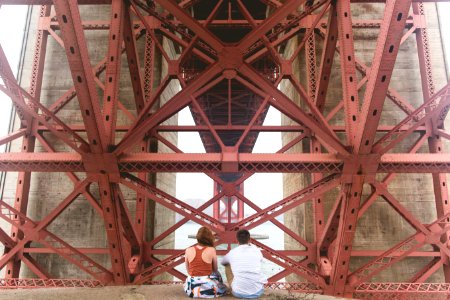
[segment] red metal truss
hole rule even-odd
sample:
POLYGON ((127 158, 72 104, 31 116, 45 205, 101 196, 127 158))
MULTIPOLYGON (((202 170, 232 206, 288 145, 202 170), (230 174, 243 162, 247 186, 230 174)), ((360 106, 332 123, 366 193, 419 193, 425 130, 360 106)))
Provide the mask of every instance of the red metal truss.
POLYGON ((437 298, 450 296, 450 268, 450 217, 446 173, 450 173, 450 156, 445 148, 450 136, 445 127, 450 103, 450 83, 438 81, 434 74, 425 6, 442 1, 320 0, 183 0, 0 0, 0 5, 40 5, 35 38, 29 83, 23 78, 16 78, 0 44, 0 91, 12 100, 19 122, 13 131, 0 139, 0 145, 12 144, 13 151, 0 154, 0 170, 10 176, 18 172, 15 192, 0 200, 0 245, 4 251, 0 259, 0 269, 5 273, 0 288, 85 287, 133 284, 166 284, 157 278, 164 273, 183 281, 187 275, 175 268, 184 262, 184 249, 158 246, 189 221, 211 228, 217 237, 216 244, 234 245, 234 233, 241 228, 254 229, 268 221, 299 245, 297 249, 276 250, 254 239, 266 259, 282 268, 270 276, 267 287, 366 299, 437 298), (377 201, 382 201, 412 228, 408 238, 394 240, 386 249, 356 248, 360 223, 377 201), (52 232, 55 220, 69 214, 75 200, 86 202, 100 218, 106 240, 104 245, 71 245, 63 235, 52 232), (263 205, 243 194, 247 179, 257 173, 303 174, 304 184, 271 205, 263 205), (214 181, 214 196, 195 207, 166 191, 156 179, 163 173, 202 172, 214 181), (425 222, 392 190, 394 179, 428 173, 435 201, 417 209, 432 211, 432 221, 425 222), (31 214, 29 207, 43 203, 30 193, 37 174, 51 174, 64 171, 74 188, 61 187, 60 194, 68 195, 42 215, 31 214), (414 35, 416 47, 409 47, 408 56, 417 55, 423 96, 403 95, 392 81, 403 47, 414 35), (47 49, 50 44, 63 52, 66 60, 63 71, 73 83, 55 96, 44 92, 46 62, 54 62, 47 49), (38 257, 58 255, 77 268, 81 279, 55 278, 38 257), (379 278, 407 259, 427 259, 403 282, 379 282, 379 278), (148 211, 157 204, 182 217, 149 238, 146 231, 156 225, 148 211), (299 228, 292 228, 278 218, 302 206, 312 222, 310 237, 300 234, 299 228), (207 153, 184 153, 173 137, 182 132, 197 132, 207 153), (263 132, 283 134, 283 146, 273 153, 253 153, 256 142, 263 132), (360 32, 377 32, 372 60, 359 57, 360 32), (174 118, 183 109, 189 110, 196 125, 175 125, 174 118), (265 125, 270 109, 281 112, 284 125, 265 125), (102 20, 85 19, 84 14, 93 6, 104 11, 102 20), (93 53, 90 45, 104 42, 104 56, 93 53), (25 266, 37 278, 19 278, 25 266), (387 107, 391 105, 399 115, 391 121, 387 107), (103 39, 93 40, 92 30, 104 33, 103 39), (367 7, 377 12, 371 20, 364 13, 367 7), (108 257, 108 267, 98 261, 98 256, 108 257), (306 282, 290 282, 293 274, 306 282), (442 282, 428 283, 429 278, 441 278, 442 282))

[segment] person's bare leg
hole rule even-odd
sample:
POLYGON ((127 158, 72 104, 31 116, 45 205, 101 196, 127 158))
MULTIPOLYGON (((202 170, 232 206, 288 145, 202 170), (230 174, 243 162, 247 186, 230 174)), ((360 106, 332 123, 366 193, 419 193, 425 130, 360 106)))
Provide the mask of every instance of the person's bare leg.
POLYGON ((227 279, 228 284, 231 290, 231 285, 234 277, 231 269, 231 267, 228 263, 228 265, 225 265, 225 272, 227 279))

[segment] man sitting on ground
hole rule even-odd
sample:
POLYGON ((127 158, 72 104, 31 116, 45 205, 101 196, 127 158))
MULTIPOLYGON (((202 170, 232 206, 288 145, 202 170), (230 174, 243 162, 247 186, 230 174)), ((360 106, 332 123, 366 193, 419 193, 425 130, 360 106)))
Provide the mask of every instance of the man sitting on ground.
POLYGON ((257 298, 264 293, 264 285, 268 281, 261 271, 262 254, 260 249, 250 243, 250 234, 248 230, 239 230, 236 235, 237 240, 239 245, 223 257, 221 264, 225 266, 226 273, 228 282, 232 290, 233 296, 246 299, 257 298))

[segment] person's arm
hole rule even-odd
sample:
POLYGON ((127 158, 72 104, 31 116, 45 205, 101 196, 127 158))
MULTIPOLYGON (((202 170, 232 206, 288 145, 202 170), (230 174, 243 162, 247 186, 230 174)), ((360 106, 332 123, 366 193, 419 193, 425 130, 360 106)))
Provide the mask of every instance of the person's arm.
POLYGON ((213 272, 217 272, 218 270, 217 254, 215 249, 213 247, 212 249, 212 270, 213 272))
POLYGON ((262 253, 261 249, 258 248, 259 252, 259 255, 258 256, 260 257, 260 261, 262 262, 264 258, 264 257, 262 253))
POLYGON ((225 265, 229 265, 230 264, 229 259, 229 253, 227 254, 226 255, 222 257, 221 264, 225 266, 225 265))
POLYGON ((185 262, 186 272, 189 274, 187 275, 191 275, 189 273, 189 267, 188 254, 188 250, 189 248, 185 250, 185 262))

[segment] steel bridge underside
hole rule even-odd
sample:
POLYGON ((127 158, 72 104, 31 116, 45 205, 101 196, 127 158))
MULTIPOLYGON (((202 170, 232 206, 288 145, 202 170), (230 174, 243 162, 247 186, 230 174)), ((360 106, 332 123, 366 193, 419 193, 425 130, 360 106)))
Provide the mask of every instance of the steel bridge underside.
POLYGON ((254 239, 266 259, 282 267, 282 271, 270 277, 268 286, 304 292, 363 298, 444 297, 450 294, 450 217, 446 173, 450 173, 450 156, 445 148, 450 136, 444 127, 450 103, 450 83, 438 84, 433 77, 425 6, 448 1, 374 0, 257 0, 153 0, 0 0, 0 5, 37 5, 40 10, 31 69, 32 78, 17 80, 0 44, 0 89, 13 103, 19 126, 0 140, 0 145, 19 143, 19 151, 0 154, 0 172, 18 172, 15 198, 0 200, 0 240, 5 249, 0 261, 6 277, 0 280, 0 288, 79 287, 134 284, 159 284, 155 277, 166 272, 183 281, 186 276, 174 268, 184 262, 184 249, 158 249, 153 246, 189 220, 208 227, 215 231, 217 245, 234 243, 234 232, 241 228, 251 229, 270 221, 302 247, 296 250, 275 250, 254 239), (379 196, 415 230, 412 235, 386 249, 352 249, 358 222, 379 196), (73 246, 46 228, 80 196, 84 197, 104 221, 107 248, 82 248, 73 246), (149 176, 163 172, 198 172, 208 175, 217 186, 214 197, 196 209, 152 184, 149 176), (396 177, 412 173, 429 174, 433 183, 435 220, 424 223, 390 193, 389 186, 396 177), (261 208, 244 196, 242 188, 248 178, 257 173, 306 174, 310 183, 271 205, 261 208), (62 172, 73 182, 73 188, 57 206, 38 221, 27 214, 31 178, 34 172, 62 172), (410 54, 418 57, 422 92, 418 106, 396 91, 391 83, 399 49, 409 39, 415 39, 416 47, 410 54), (53 60, 46 47, 51 40, 65 51, 73 86, 56 100, 41 99, 45 61, 53 60), (183 216, 181 220, 152 240, 145 240, 146 208, 151 200, 183 216), (275 218, 307 203, 313 207, 313 239, 308 241, 275 218), (401 260, 427 256, 431 261, 406 282, 374 282, 374 278, 401 260), (85 273, 80 279, 54 278, 33 257, 36 253, 58 255, 85 273), (355 55, 355 30, 378 30, 373 58, 368 66, 355 55), (183 153, 166 133, 198 132, 207 153, 183 153), (108 31, 108 47, 104 59, 97 63, 90 61, 86 33, 97 30, 108 31), (251 153, 261 132, 278 132, 291 138, 275 153, 251 153), (108 7, 111 18, 103 20, 83 20, 81 10, 89 5, 108 7), (351 18, 355 8, 376 2, 382 9, 379 19, 351 18), (172 125, 165 122, 186 107, 191 112, 195 125, 172 125), (382 113, 387 101, 403 112, 402 119, 382 122, 382 113), (231 199, 255 211, 250 215, 239 213, 230 205, 220 212, 222 200, 231 199), (74 102, 79 108, 79 123, 72 123, 59 115, 74 102), (284 124, 270 126, 263 124, 270 108, 283 114, 284 124), (133 99, 121 99, 120 76, 129 76, 133 99), (165 102, 160 100, 168 86, 175 81, 181 89, 165 102), (342 91, 338 99, 330 97, 329 86, 331 80, 338 80, 342 91), (109 255, 111 263, 108 268, 92 258, 92 254, 109 255), (123 189, 134 191, 135 209, 129 209, 123 189), (33 279, 20 278, 20 269, 24 264, 37 276, 33 279), (151 141, 166 145, 168 154, 151 151, 151 141), (301 277, 304 282, 279 282, 292 274, 301 277), (443 282, 426 282, 436 272, 442 272, 443 282), (354 257, 366 257, 365 263, 350 269, 354 257), (159 58, 167 71, 160 79, 156 64, 159 58), (331 211, 319 200, 331 197, 331 211), (204 211, 211 206, 216 210, 212 216, 204 211), (332 79, 332 71, 337 69, 341 77, 332 79), (35 151, 37 143, 46 151, 35 151), (282 85, 292 87, 288 94, 282 85))

